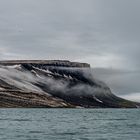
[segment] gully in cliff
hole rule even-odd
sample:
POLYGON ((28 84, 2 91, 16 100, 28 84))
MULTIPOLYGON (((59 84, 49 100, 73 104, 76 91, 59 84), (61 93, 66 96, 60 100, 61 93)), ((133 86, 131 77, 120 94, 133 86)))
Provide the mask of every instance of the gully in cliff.
POLYGON ((73 62, 62 60, 15 60, 11 61, 0 61, 0 107, 44 107, 51 108, 49 107, 56 108, 74 108, 78 107, 91 108, 135 108, 140 106, 139 103, 129 101, 118 97, 113 94, 108 86, 104 83, 94 78, 94 72, 91 71, 89 64, 85 63, 81 63, 73 62))

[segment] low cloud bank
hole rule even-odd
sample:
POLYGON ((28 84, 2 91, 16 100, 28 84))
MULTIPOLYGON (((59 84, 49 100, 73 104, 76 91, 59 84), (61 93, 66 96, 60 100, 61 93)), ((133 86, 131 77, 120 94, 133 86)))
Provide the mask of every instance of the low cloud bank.
POLYGON ((53 92, 56 94, 75 95, 81 96, 82 95, 93 95, 93 96, 101 94, 105 94, 110 93, 110 91, 108 87, 104 83, 93 78, 92 70, 88 69, 66 68, 60 68, 56 69, 59 71, 51 71, 47 69, 46 70, 38 69, 29 70, 25 70, 21 65, 17 65, 15 66, 1 66, 0 69, 0 79, 7 83, 9 85, 18 89, 25 91, 30 91, 37 92, 46 93, 50 91, 51 93, 53 92), (57 76, 57 78, 54 77, 57 76))

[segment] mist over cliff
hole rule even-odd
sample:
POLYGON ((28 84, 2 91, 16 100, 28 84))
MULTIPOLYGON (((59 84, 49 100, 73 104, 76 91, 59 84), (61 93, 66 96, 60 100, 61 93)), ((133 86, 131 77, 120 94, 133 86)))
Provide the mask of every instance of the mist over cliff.
POLYGON ((133 102, 122 99, 114 95, 106 84, 94 78, 94 73, 90 67, 90 65, 85 63, 81 63, 66 61, 55 60, 47 61, 33 61, 4 61, 0 62, 0 106, 6 107, 11 107, 15 106, 20 107, 93 107, 91 108, 100 107, 112 107, 116 108, 121 107, 139 107, 138 103, 133 102))

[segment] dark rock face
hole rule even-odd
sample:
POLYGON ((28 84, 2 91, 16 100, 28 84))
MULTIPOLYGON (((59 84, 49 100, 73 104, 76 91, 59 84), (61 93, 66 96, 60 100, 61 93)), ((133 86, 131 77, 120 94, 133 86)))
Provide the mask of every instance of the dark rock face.
POLYGON ((111 93, 111 91, 107 85, 100 81, 94 79, 93 75, 90 69, 90 65, 85 63, 80 63, 67 61, 55 60, 16 60, 14 61, 1 61, 0 64, 0 107, 52 107, 56 108, 68 107, 66 108, 73 107, 100 108, 105 108, 109 107, 114 108, 135 108, 140 106, 140 104, 134 102, 128 101, 118 97, 111 93))
POLYGON ((42 67, 48 66, 67 67, 82 67, 80 68, 85 67, 90 67, 90 65, 86 63, 71 62, 66 60, 16 60, 10 61, 6 60, 8 61, 0 61, 0 65, 6 65, 4 66, 8 65, 23 64, 30 64, 37 67, 41 67, 44 66, 42 67))

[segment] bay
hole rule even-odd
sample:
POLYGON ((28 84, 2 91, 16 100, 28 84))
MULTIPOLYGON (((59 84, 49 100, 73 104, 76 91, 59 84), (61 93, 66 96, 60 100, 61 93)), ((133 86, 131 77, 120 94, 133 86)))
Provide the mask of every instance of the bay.
POLYGON ((0 139, 3 140, 121 140, 140 140, 140 109, 14 109, 10 109, 0 109, 0 139))

